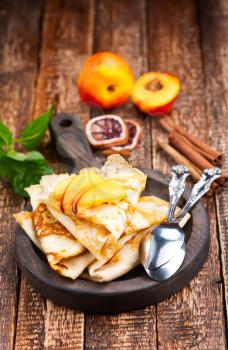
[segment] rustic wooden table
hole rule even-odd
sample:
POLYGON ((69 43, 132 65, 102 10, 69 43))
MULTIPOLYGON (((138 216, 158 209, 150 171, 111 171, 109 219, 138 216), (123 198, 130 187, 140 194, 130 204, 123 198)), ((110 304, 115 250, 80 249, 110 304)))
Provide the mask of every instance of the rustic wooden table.
MULTIPOLYGON (((142 0, 80 0, 74 1, 48 0, 45 4, 42 0, 30 1, 1 0, 0 16, 0 116, 17 134, 29 118, 45 110, 49 103, 56 102, 59 111, 68 111, 80 114, 84 122, 89 118, 89 109, 80 102, 75 85, 75 81, 86 58, 95 51, 112 50, 123 55, 133 67, 136 76, 145 71, 152 70, 170 71, 176 73, 182 80, 182 91, 172 114, 189 130, 223 151, 228 152, 228 124, 227 111, 228 77, 228 2, 224 0, 162 0, 158 1, 142 0)), ((138 311, 113 315, 97 315, 75 311, 58 306, 43 298, 33 290, 17 269, 14 252, 14 233, 15 223, 11 214, 22 209, 26 203, 13 194, 9 187, 1 183, 0 207, 1 219, 0 242, 0 349, 119 349, 144 349, 179 350, 190 349, 221 350, 226 348, 228 293, 228 241, 227 230, 228 203, 227 188, 208 201, 211 225, 211 244, 210 255, 203 269, 187 288, 162 303, 138 311)), ((117 111, 123 116, 137 118, 144 126, 144 135, 141 145, 132 155, 130 160, 138 165, 150 167, 168 172, 171 162, 156 150, 156 136, 166 137, 153 119, 143 117, 129 103, 117 111)), ((228 169, 228 162, 226 157, 224 168, 228 169)))

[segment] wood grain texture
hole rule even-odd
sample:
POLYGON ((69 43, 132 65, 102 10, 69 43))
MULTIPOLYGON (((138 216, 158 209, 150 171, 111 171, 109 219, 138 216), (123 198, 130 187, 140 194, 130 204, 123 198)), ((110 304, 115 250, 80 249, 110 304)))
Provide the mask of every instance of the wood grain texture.
MULTIPOLYGON (((201 29, 201 36, 203 55, 204 70, 206 75, 205 81, 207 94, 206 103, 208 118, 210 127, 209 132, 209 138, 215 145, 219 149, 224 153, 224 162, 223 166, 224 172, 228 172, 228 121, 227 117, 228 91, 228 46, 227 48, 228 32, 227 18, 228 12, 228 2, 220 0, 216 2, 212 1, 200 1, 199 5, 199 21, 201 29)), ((218 226, 221 254, 221 261, 222 279, 225 288, 226 316, 228 321, 228 238, 227 234, 228 228, 228 206, 227 202, 228 194, 228 189, 226 188, 216 195, 218 226)))
POLYGON ((40 113, 50 104, 56 104, 57 112, 68 112, 80 114, 84 121, 88 120, 89 116, 89 110, 87 106, 81 102, 76 87, 76 83, 85 60, 92 52, 93 40, 94 8, 94 0, 79 1, 67 0, 68 1, 52 0, 46 2, 46 9, 44 15, 43 40, 41 50, 41 64, 39 77, 37 87, 37 93, 36 114, 40 113))
MULTIPOLYGON (((76 88, 76 79, 81 69, 85 58, 92 52, 93 10, 93 1, 58 1, 54 0, 52 1, 47 1, 44 13, 42 36, 42 42, 40 54, 40 68, 37 83, 35 106, 35 114, 37 115, 46 109, 49 104, 55 103, 58 111, 68 111, 80 114, 85 121, 89 117, 88 108, 81 105, 76 88)), ((35 293, 27 283, 23 281, 20 297, 20 304, 18 316, 18 327, 16 343, 16 348, 31 349, 70 349, 79 350, 83 349, 84 317, 83 313, 57 306, 50 301, 44 301, 35 293), (29 293, 31 301, 32 308, 38 310, 34 322, 40 331, 37 331, 31 325, 31 315, 32 311, 29 312, 26 297, 29 293), (32 337, 36 337, 36 341, 32 343, 32 337)), ((57 169, 60 164, 55 164, 57 169)))
MULTIPOLYGON (((119 1, 97 1, 96 12, 94 46, 94 51, 111 50, 123 56, 130 64, 137 78, 142 72, 147 70, 147 52, 145 11, 146 10, 144 1, 130 0, 132 1, 119 1)), ((123 313, 117 316, 107 315, 102 316, 86 314, 86 330, 85 349, 138 349, 139 344, 145 349, 152 349, 156 348, 156 326, 155 307, 150 307, 144 310, 127 313, 123 313)), ((150 118, 143 119, 141 115, 136 111, 130 102, 116 109, 113 112, 123 117, 136 119, 142 124, 144 135, 140 146, 135 149, 129 160, 134 164, 151 168, 151 163, 150 122, 150 118)))
MULTIPOLYGON (((23 1, 23 3, 8 1, 1 1, 0 9, 0 100, 1 120, 17 135, 29 116, 33 106, 32 94, 36 77, 37 62, 39 42, 39 21, 42 5, 42 1, 37 1, 36 6, 31 1, 23 1), (28 11, 31 16, 26 16, 28 11)), ((14 248, 15 236, 14 237, 15 223, 11 213, 19 211, 23 208, 24 201, 14 194, 9 187, 1 183, 0 200, 1 225, 0 230, 0 250, 1 258, 0 281, 0 348, 8 350, 13 349, 15 333, 15 327, 17 311, 17 304, 18 290, 20 277, 17 271, 14 252, 14 248)))
MULTIPOLYGON (((161 2, 148 2, 148 19, 154 18, 148 22, 149 34, 149 59, 151 70, 159 70, 172 72, 180 77, 182 82, 182 91, 174 107, 173 116, 192 133, 207 141, 209 124, 205 102, 205 79, 202 62, 202 55, 200 47, 200 32, 197 21, 197 13, 194 1, 173 1, 165 0, 161 2)), ((225 349, 225 327, 223 313, 222 285, 216 282, 221 280, 217 235, 216 214, 212 198, 208 204, 211 220, 211 250, 209 258, 203 269, 195 279, 191 282, 189 287, 173 296, 170 300, 160 303, 157 308, 158 349, 225 349)), ((167 171, 171 162, 162 152, 157 153, 156 146, 156 136, 166 137, 155 122, 152 131, 154 167, 167 171)))

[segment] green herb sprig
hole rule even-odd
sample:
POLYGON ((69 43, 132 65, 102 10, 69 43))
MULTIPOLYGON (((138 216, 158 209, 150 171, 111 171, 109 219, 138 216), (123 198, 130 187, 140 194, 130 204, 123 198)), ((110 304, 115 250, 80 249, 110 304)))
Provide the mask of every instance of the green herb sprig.
POLYGON ((48 127, 50 121, 54 112, 54 108, 50 107, 47 111, 29 123, 27 125, 22 132, 20 138, 14 139, 11 131, 0 121, 0 177, 11 184, 15 193, 23 197, 28 197, 28 195, 24 189, 26 187, 38 183, 42 175, 52 174, 53 170, 47 163, 45 157, 39 152, 34 150, 40 143, 48 127), (27 153, 17 152, 14 147, 16 143, 21 143, 24 147, 27 153))

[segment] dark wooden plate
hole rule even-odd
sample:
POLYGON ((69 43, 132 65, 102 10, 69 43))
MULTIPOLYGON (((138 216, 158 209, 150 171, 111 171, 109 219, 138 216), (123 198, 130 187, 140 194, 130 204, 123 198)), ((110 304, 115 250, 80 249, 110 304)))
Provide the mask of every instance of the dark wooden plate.
MULTIPOLYGON (((16 231, 16 245, 17 259, 20 269, 27 278, 30 284, 42 295, 47 298, 52 300, 58 304, 85 311, 102 313, 127 311, 142 308, 152 304, 157 303, 169 297, 189 283, 199 271, 205 262, 208 254, 210 241, 209 234, 209 222, 207 212, 204 207, 202 201, 199 201, 191 212, 191 218, 185 227, 186 237, 186 254, 185 259, 181 267, 174 276, 164 282, 156 282, 151 280, 147 275, 141 266, 138 267, 121 278, 112 282, 104 283, 99 283, 78 279, 74 281, 63 277, 59 275, 50 268, 45 257, 33 244, 23 230, 18 225, 16 231)), ((147 195, 155 195, 163 199, 168 200, 168 185, 169 179, 159 172, 143 169, 148 175, 147 185, 144 193, 147 195)), ((185 201, 189 194, 189 189, 187 189, 183 197, 185 201)))

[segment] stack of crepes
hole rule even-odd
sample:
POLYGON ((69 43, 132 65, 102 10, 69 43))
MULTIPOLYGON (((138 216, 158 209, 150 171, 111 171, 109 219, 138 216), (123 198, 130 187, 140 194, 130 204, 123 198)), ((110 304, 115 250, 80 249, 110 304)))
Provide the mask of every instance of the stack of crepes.
MULTIPOLYGON (((33 211, 14 214, 15 218, 33 242, 46 256, 51 268, 60 274, 71 279, 82 278, 100 282, 105 282, 113 280, 127 273, 139 264, 138 250, 140 241, 147 229, 154 225, 159 224, 167 218, 168 210, 168 202, 153 196, 140 196, 146 185, 146 175, 138 169, 131 166, 120 155, 113 155, 108 157, 105 164, 101 169, 93 168, 82 169, 78 175, 63 174, 43 176, 39 184, 31 186, 25 190, 29 193, 33 211)), ((182 222, 182 227, 190 216, 188 214, 182 222)))

